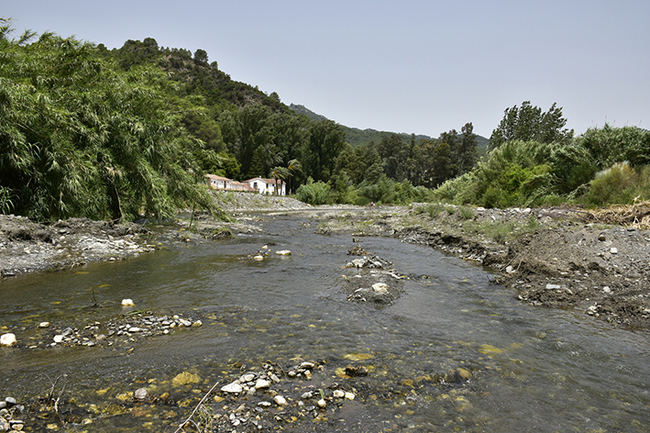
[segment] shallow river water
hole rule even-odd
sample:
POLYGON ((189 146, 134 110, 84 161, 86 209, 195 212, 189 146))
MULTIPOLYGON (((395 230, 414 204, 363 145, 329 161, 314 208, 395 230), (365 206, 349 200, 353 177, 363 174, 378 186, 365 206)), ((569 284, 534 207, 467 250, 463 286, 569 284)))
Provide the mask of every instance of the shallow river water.
POLYGON ((48 393, 51 379, 66 373, 66 395, 99 408, 91 426, 73 427, 71 431, 170 431, 194 407, 152 407, 142 416, 132 412, 108 414, 102 408, 115 402, 114 396, 150 383, 159 383, 158 393, 168 389, 178 400, 199 395, 197 390, 173 390, 168 380, 183 371, 195 372, 205 381, 197 386, 202 393, 223 376, 268 361, 289 366, 293 359, 322 360, 331 379, 356 390, 358 397, 327 414, 327 421, 316 423, 309 419, 281 426, 287 431, 396 431, 583 432, 646 431, 650 422, 650 348, 647 332, 624 330, 569 311, 534 308, 516 301, 514 293, 490 282, 490 274, 479 267, 422 246, 403 243, 395 239, 367 237, 354 244, 351 236, 326 236, 315 234, 317 221, 292 217, 265 217, 263 234, 238 236, 231 240, 172 248, 125 261, 91 265, 70 271, 36 274, 1 282, 0 326, 38 338, 34 330, 40 321, 80 323, 103 322, 122 314, 121 298, 133 298, 138 308, 158 314, 191 314, 203 321, 204 325, 142 340, 131 349, 104 347, 0 348, 0 392, 24 400, 48 393), (348 302, 342 288, 341 267, 352 258, 345 253, 356 244, 392 262, 396 271, 409 276, 400 299, 384 309, 348 302), (335 368, 350 364, 351 354, 365 354, 361 362, 371 369, 368 377, 341 379, 334 375, 335 368), (293 251, 290 257, 271 256, 260 263, 247 257, 264 245, 293 251), (450 385, 435 379, 460 366, 472 372, 469 382, 450 385), (101 307, 89 308, 95 300, 101 307))

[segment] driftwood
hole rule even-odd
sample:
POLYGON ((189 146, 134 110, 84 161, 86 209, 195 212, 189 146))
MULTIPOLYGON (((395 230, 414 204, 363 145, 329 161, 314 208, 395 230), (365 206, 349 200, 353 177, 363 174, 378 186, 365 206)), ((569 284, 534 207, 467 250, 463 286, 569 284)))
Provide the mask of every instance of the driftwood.
POLYGON ((195 426, 199 431, 199 429, 192 419, 196 413, 202 406, 206 399, 210 396, 217 386, 218 386, 219 382, 216 382, 212 387, 202 398, 196 406, 190 415, 186 420, 181 423, 174 433, 179 433, 188 423, 192 422, 195 426))

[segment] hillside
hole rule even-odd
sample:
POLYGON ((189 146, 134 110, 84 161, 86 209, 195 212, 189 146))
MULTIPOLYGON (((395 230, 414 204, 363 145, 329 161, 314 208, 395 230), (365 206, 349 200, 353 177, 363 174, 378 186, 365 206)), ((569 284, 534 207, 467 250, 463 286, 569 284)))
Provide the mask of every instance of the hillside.
MULTIPOLYGON (((410 140, 412 134, 404 133, 397 133, 389 131, 381 131, 369 128, 367 129, 362 129, 341 125, 345 132, 345 138, 346 142, 354 146, 366 145, 372 142, 377 143, 394 134, 398 135, 405 140, 410 140)), ((289 105, 289 109, 298 114, 303 115, 312 120, 319 121, 328 119, 325 116, 315 113, 302 105, 293 103, 289 105)), ((489 141, 488 139, 476 134, 477 143, 479 148, 486 148, 489 141)), ((415 136, 416 140, 430 140, 433 138, 422 134, 415 136)))

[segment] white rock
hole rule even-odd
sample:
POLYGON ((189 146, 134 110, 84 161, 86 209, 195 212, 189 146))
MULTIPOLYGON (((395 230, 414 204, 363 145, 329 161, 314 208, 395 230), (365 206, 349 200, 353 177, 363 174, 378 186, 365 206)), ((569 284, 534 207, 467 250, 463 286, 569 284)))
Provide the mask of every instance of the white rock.
POLYGON ((283 406, 288 404, 286 400, 283 396, 279 395, 276 395, 273 399, 273 400, 277 405, 282 406, 283 406))
POLYGON ((46 322, 40 322, 39 324, 39 328, 48 328, 50 326, 50 322, 44 321, 46 322))
POLYGON ((271 382, 267 380, 259 378, 256 382, 255 385, 255 389, 265 389, 270 387, 271 386, 271 382))
POLYGON ((241 376, 240 379, 241 382, 250 382, 254 380, 255 379, 255 375, 251 373, 248 373, 241 376))
POLYGON ((272 372, 269 376, 273 382, 278 383, 280 382, 280 379, 273 373, 272 372))
POLYGON ((221 386, 221 391, 228 393, 232 393, 237 394, 242 392, 243 390, 242 386, 238 383, 234 382, 229 384, 222 387, 221 386))
POLYGON ((60 334, 56 335, 53 338, 54 343, 59 343, 63 342, 64 338, 64 336, 60 334))
POLYGON ((275 252, 277 253, 275 254, 282 256, 287 256, 291 255, 291 251, 289 250, 280 250, 275 252))
POLYGON ((333 393, 333 397, 336 398, 344 398, 345 394, 345 392, 341 390, 334 390, 333 393))
POLYGON ((179 319, 180 326, 181 325, 187 327, 188 327, 192 326, 192 322, 188 321, 190 320, 183 319, 179 319))
POLYGON ((603 290, 603 292, 608 294, 612 293, 612 291, 610 287, 606 286, 604 286, 602 290, 603 290))
POLYGON ((0 346, 11 346, 15 344, 16 344, 17 340, 15 334, 11 333, 7 333, 0 336, 0 346))
POLYGON ((140 388, 136 390, 134 394, 134 398, 137 400, 144 400, 148 398, 148 393, 147 389, 144 388, 140 388))
POLYGON ((315 364, 311 362, 305 361, 300 364, 300 368, 307 369, 313 369, 315 366, 315 364))
POLYGON ((354 400, 355 396, 355 394, 351 392, 345 392, 345 396, 344 394, 345 399, 352 400, 354 400))
POLYGON ((379 282, 381 283, 376 283, 372 285, 372 288, 375 293, 380 294, 387 294, 388 292, 388 288, 387 284, 383 283, 379 282))
POLYGON ((201 320, 198 320, 193 323, 192 322, 192 327, 201 327, 203 323, 202 322, 201 320))
POLYGON ((610 253, 613 254, 617 254, 618 252, 617 248, 613 247, 610 249, 610 253))
POLYGON ((124 298, 126 299, 122 299, 121 303, 122 307, 131 307, 135 306, 135 304, 133 300, 129 298, 124 298))
POLYGON ((253 260, 258 261, 263 261, 264 259, 265 258, 261 255, 257 255, 253 257, 253 260))
POLYGON ((322 408, 325 408, 326 406, 327 405, 325 400, 321 398, 317 401, 317 405, 322 408))
POLYGON ((144 330, 144 329, 137 327, 130 327, 128 330, 128 332, 132 333, 143 332, 144 330))
POLYGON ((505 270, 507 272, 505 273, 511 274, 515 272, 514 268, 512 268, 514 267, 510 265, 508 266, 507 266, 505 270))
POLYGON ((271 405, 271 403, 267 401, 262 401, 258 403, 258 406, 265 407, 270 407, 271 405))
POLYGON ((546 283, 546 289, 552 290, 553 289, 560 289, 561 287, 560 285, 556 284, 552 284, 548 283, 547 285, 546 283))
POLYGON ((302 399, 309 399, 313 397, 313 393, 312 391, 308 391, 304 393, 301 396, 302 399))

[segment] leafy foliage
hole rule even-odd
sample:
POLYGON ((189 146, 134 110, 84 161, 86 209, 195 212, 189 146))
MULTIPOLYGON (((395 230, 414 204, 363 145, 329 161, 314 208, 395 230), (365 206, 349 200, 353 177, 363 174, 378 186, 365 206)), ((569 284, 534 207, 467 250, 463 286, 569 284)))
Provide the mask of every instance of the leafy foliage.
POLYGON ((555 103, 544 113, 540 107, 531 105, 530 101, 524 101, 521 105, 521 107, 515 106, 508 108, 504 111, 504 116, 498 126, 492 133, 489 146, 490 149, 496 148, 504 143, 517 140, 526 141, 535 141, 543 143, 549 143, 554 142, 567 144, 573 136, 573 130, 564 129, 567 121, 562 114, 562 108, 555 103))

